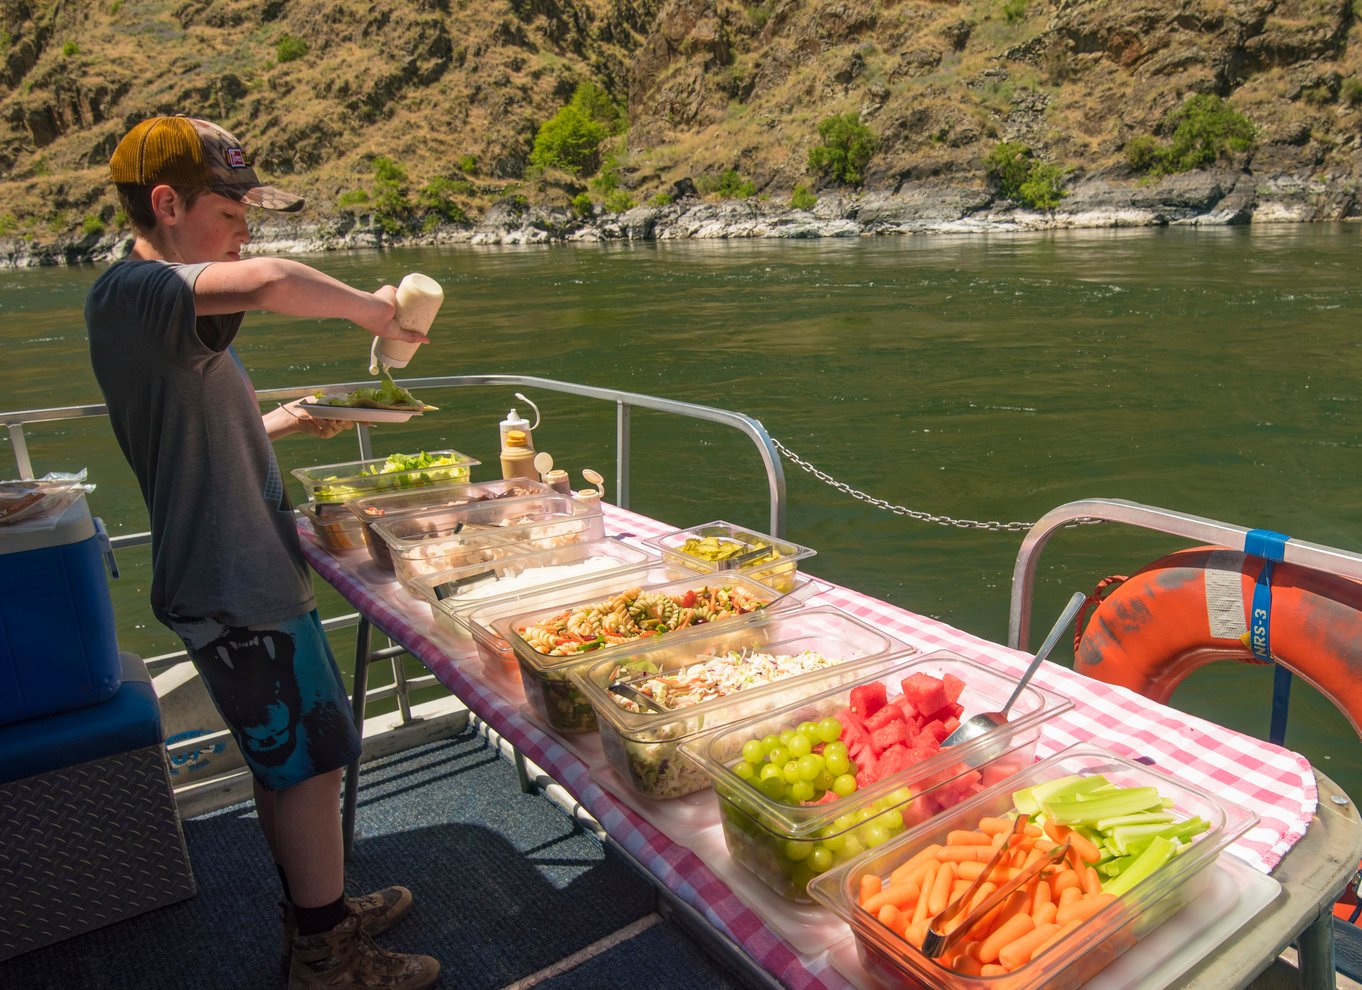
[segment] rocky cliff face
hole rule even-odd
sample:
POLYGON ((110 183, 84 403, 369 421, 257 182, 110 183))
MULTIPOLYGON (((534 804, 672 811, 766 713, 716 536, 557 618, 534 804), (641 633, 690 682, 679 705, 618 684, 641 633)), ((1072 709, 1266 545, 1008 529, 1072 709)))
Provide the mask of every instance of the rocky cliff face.
POLYGON ((0 233, 14 258, 73 258, 116 250, 122 233, 103 169, 121 133, 146 114, 184 112, 214 118, 243 137, 267 179, 309 196, 308 216, 265 226, 275 239, 329 243, 389 237, 353 199, 371 189, 377 154, 400 166, 406 195, 440 179, 449 182, 469 221, 404 232, 429 238, 692 236, 695 230, 753 234, 752 215, 787 228, 791 190, 804 183, 821 198, 806 223, 863 231, 978 222, 1042 224, 1331 219, 1356 215, 1362 114, 1362 51, 1349 43, 1359 29, 1349 0, 982 0, 388 0, 1 0, 0 233), (646 223, 567 209, 588 178, 527 170, 536 129, 562 106, 581 80, 592 80, 628 108, 628 128, 615 147, 616 177, 634 203, 660 202, 646 223), (1195 92, 1221 95, 1257 127, 1256 147, 1206 174, 1143 182, 1125 164, 1126 144, 1139 135, 1159 136, 1169 113, 1195 92), (1063 170, 1069 194, 1055 213, 1026 216, 996 194, 982 160, 1001 141, 1018 141, 1063 170), (854 111, 874 132, 877 144, 861 189, 846 189, 808 171, 820 119, 854 111), (686 195, 731 168, 753 183, 757 196, 740 204, 686 195), (738 217, 736 228, 714 227, 713 216, 738 217))

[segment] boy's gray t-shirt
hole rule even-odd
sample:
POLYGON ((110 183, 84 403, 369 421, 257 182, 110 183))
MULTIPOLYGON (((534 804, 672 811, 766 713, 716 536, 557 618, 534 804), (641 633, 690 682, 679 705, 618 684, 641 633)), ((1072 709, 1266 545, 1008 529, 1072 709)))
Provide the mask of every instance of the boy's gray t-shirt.
POLYGON ((116 263, 97 280, 87 296, 85 312, 92 363, 117 439, 139 482, 150 514, 153 562, 151 604, 159 620, 216 619, 228 625, 262 624, 307 612, 314 607, 312 588, 286 491, 250 380, 231 346, 244 314, 196 318, 192 285, 206 266, 135 260, 116 263))

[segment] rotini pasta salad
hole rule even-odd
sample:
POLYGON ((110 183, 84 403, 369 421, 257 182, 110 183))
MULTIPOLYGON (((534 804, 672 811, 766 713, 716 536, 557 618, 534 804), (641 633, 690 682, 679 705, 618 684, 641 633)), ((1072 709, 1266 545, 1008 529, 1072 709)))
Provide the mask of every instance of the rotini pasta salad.
POLYGON ((754 611, 768 604, 771 599, 763 599, 740 587, 719 585, 688 589, 682 592, 645 591, 640 588, 631 588, 599 602, 570 609, 552 617, 517 627, 516 632, 538 653, 550 656, 572 656, 598 649, 754 611))

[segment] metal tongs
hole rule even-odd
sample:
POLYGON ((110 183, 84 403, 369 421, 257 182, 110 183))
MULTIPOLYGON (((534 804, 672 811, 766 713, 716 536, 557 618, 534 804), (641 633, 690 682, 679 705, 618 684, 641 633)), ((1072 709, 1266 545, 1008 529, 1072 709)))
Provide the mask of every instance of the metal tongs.
POLYGON ((762 556, 771 553, 771 547, 757 547, 744 552, 718 561, 716 569, 721 571, 738 569, 745 564, 762 556))
POLYGON ((943 932, 944 926, 960 913, 1002 860, 1013 848, 1012 839, 1019 835, 1029 820, 1026 815, 1019 815, 1010 833, 978 876, 964 892, 933 918, 928 927, 921 949, 924 956, 933 959, 941 957, 986 914, 1021 886, 1068 853, 1070 846, 1068 839, 1053 848, 1050 853, 1036 860, 996 890, 948 932, 943 932))
POLYGON ((668 710, 662 706, 651 697, 635 688, 626 681, 621 680, 610 683, 606 688, 609 692, 626 699, 653 713, 666 714, 668 710))

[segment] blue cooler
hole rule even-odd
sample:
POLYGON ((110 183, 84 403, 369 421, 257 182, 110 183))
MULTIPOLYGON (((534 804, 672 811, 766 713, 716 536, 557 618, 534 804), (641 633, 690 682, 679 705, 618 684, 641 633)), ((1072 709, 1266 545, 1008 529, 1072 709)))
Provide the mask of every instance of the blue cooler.
POLYGON ((109 543, 82 496, 61 513, 53 526, 50 520, 29 520, 0 528, 0 725, 16 722, 105 701, 119 691, 121 675, 112 604, 102 562, 109 543))

